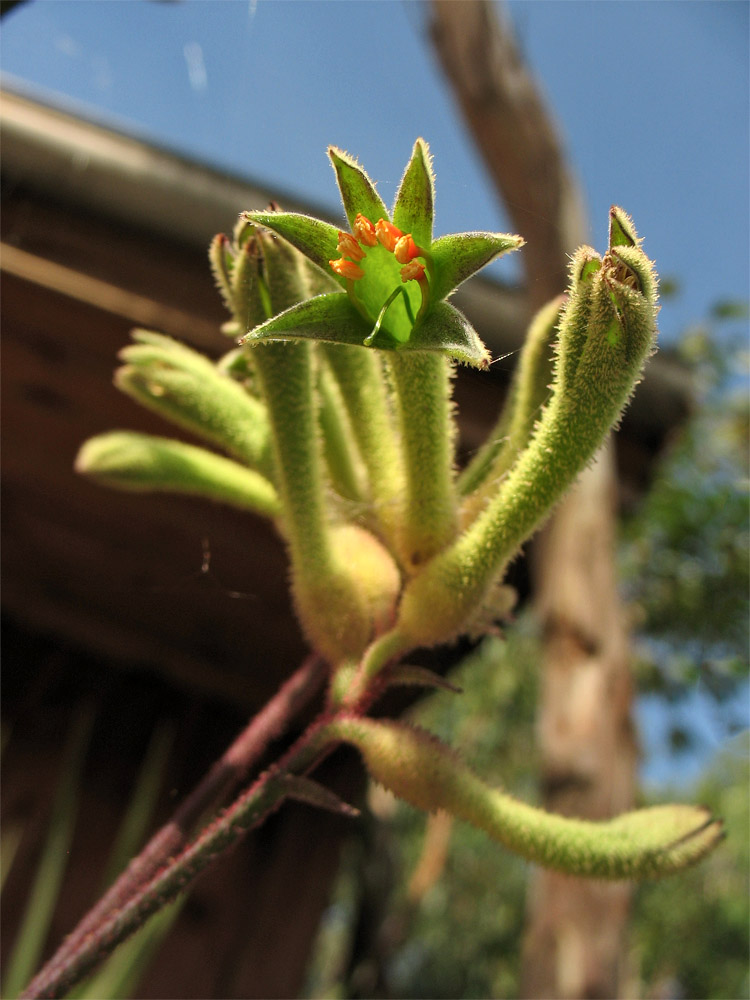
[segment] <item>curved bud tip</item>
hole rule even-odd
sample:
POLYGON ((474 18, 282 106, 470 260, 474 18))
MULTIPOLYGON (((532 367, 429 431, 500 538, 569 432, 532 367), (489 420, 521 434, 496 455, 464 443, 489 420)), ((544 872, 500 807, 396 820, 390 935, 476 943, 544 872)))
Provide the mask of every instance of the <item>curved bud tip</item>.
POLYGON ((614 280, 620 284, 643 294, 652 307, 656 307, 657 291, 657 278, 653 262, 646 256, 639 246, 619 245, 608 252, 607 257, 608 261, 607 276, 610 281, 614 280))
POLYGON ((570 266, 570 272, 571 282, 574 287, 580 283, 588 281, 602 267, 602 259, 598 253, 592 248, 587 246, 582 246, 572 255, 570 266))
POLYGON ((638 246, 641 242, 636 232, 632 219, 618 206, 612 206, 609 215, 609 247, 622 246, 638 246))

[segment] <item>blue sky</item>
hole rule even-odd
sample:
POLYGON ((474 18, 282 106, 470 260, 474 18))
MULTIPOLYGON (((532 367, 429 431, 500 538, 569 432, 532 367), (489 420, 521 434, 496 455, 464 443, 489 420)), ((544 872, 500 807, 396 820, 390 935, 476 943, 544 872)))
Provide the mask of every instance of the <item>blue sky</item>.
MULTIPOLYGON (((436 233, 510 227, 474 151, 426 39, 426 4, 413 0, 187 0, 161 4, 148 0, 31 0, 2 19, 0 57, 6 83, 34 88, 47 100, 73 106, 84 114, 268 186, 283 204, 285 191, 338 214, 338 197, 325 149, 332 142, 358 156, 390 203, 415 137, 421 135, 431 143, 437 176, 436 233)), ((742 0, 671 0, 511 0, 508 6, 523 51, 541 83, 582 186, 592 224, 588 241, 601 250, 605 242, 608 207, 615 201, 631 213, 661 274, 680 279, 682 295, 665 303, 660 319, 663 342, 673 341, 688 324, 701 320, 719 298, 748 298, 749 138, 750 116, 748 44, 750 5, 742 0)), ((648 743, 657 751, 662 738, 646 702, 640 708, 648 743)), ((721 725, 707 731, 706 744, 722 739, 721 725)), ((518 274, 511 259, 498 265, 499 273, 518 274)))
MULTIPOLYGON (((40 88, 48 98, 75 102, 85 112, 195 157, 267 184, 282 197, 286 191, 338 212, 337 192, 324 150, 330 141, 359 156, 389 203, 416 135, 425 136, 434 152, 438 189, 436 232, 510 228, 472 148, 426 39, 426 4, 412 0, 187 0, 159 4, 149 0, 32 0, 3 19, 1 57, 3 74, 40 88)), ((539 77, 584 190, 592 225, 588 241, 601 250, 606 238, 607 209, 616 201, 632 215, 661 273, 680 279, 683 294, 663 307, 660 324, 664 341, 674 338, 686 324, 702 318, 717 298, 748 298, 748 122, 748 3, 737 0, 659 2, 655 0, 516 0, 508 5, 523 51, 539 77)), ((517 274, 512 259, 497 266, 517 274)))

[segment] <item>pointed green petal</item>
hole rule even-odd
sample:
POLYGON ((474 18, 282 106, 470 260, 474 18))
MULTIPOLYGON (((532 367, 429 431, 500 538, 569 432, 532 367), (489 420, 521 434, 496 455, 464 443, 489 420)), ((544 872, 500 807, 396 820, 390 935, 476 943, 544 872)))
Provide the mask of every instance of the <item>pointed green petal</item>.
MULTIPOLYGON (((362 347, 371 334, 372 327, 357 311, 345 294, 335 293, 314 298, 289 309, 252 330, 239 343, 251 346, 256 343, 291 340, 314 340, 362 347)), ((366 345, 380 350, 425 351, 442 353, 458 361, 477 367, 486 367, 490 360, 490 355, 464 315, 448 303, 442 301, 434 307, 420 324, 416 326, 408 343, 399 343, 383 328, 366 345)))
POLYGON ((340 256, 337 247, 339 229, 323 221, 298 213, 253 211, 243 213, 243 217, 249 221, 267 228, 280 235, 304 254, 334 280, 340 280, 341 286, 345 285, 344 279, 336 279, 329 265, 329 261, 340 256))
POLYGON ((433 306, 422 321, 416 325, 407 344, 400 345, 400 350, 417 350, 438 351, 463 363, 479 368, 486 368, 491 360, 491 356, 471 324, 465 316, 448 302, 442 301, 433 306))
POLYGON ((369 177, 357 161, 342 150, 332 146, 327 151, 335 170, 344 208, 351 226, 354 222, 357 214, 362 213, 374 223, 380 218, 389 219, 388 212, 369 177))
MULTIPOLYGON (((251 346, 261 342, 292 340, 315 340, 361 346, 372 328, 356 310, 347 296, 341 292, 315 297, 283 312, 248 333, 240 342, 251 346)), ((387 334, 382 333, 375 339, 374 346, 386 346, 379 341, 388 341, 388 346, 393 347, 393 343, 387 334)))
POLYGON ((436 240, 429 249, 434 268, 435 277, 430 296, 439 299, 445 298, 460 284, 500 254, 520 248, 524 242, 523 237, 507 234, 472 232, 442 236, 436 240))
POLYGON ((393 224, 405 233, 411 233, 416 244, 422 248, 429 249, 432 239, 434 208, 434 182, 428 145, 421 139, 417 139, 411 158, 403 177, 397 194, 393 212, 393 224))

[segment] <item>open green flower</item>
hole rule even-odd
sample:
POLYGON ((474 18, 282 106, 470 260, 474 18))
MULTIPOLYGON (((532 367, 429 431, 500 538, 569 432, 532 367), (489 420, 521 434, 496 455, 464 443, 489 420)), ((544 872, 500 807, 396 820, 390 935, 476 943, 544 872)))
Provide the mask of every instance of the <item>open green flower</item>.
POLYGON ((487 350, 466 317, 445 300, 457 286, 500 254, 521 247, 523 238, 506 234, 475 232, 448 235, 432 240, 434 185, 427 144, 418 138, 398 191, 391 217, 368 176, 352 157, 332 146, 329 150, 351 231, 346 233, 327 223, 298 213, 248 212, 244 217, 251 223, 267 227, 295 246, 342 287, 342 291, 316 296, 284 312, 250 331, 241 343, 291 339, 311 339, 392 350, 438 351, 465 363, 484 368, 490 360, 487 350))

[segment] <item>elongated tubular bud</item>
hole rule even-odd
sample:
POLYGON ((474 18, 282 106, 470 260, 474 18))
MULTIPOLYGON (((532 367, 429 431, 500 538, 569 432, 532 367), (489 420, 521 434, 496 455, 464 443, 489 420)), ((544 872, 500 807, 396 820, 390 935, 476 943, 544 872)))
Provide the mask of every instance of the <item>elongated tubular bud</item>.
POLYGON ((322 734, 349 742, 359 749, 373 778, 398 796, 418 808, 429 811, 444 810, 486 832, 493 839, 531 861, 571 874, 616 880, 664 876, 692 865, 710 851, 722 837, 722 825, 703 808, 683 805, 660 806, 628 813, 600 823, 562 817, 527 805, 504 792, 486 785, 451 749, 424 731, 401 723, 381 722, 357 716, 343 716, 326 726, 322 734))
POLYGON ((457 528, 457 505, 453 470, 454 463, 455 425, 452 412, 451 391, 452 367, 444 356, 427 352, 396 353, 388 360, 394 382, 406 473, 406 505, 399 551, 407 571, 414 572, 454 539, 457 528))
POLYGON ((234 256, 230 242, 224 234, 218 234, 212 241, 209 248, 209 260, 212 273, 217 287, 227 308, 231 311, 233 310, 232 271, 234 264, 234 256))
POLYGON ((368 521, 376 525, 379 532, 393 548, 397 545, 403 508, 404 478, 403 462, 396 434, 394 418, 384 376, 382 359, 378 353, 351 346, 321 343, 319 346, 339 386, 359 451, 367 471, 369 500, 368 521))
POLYGON ((253 347, 255 366, 268 408, 274 442, 277 479, 291 559, 292 587, 299 618, 311 644, 333 666, 351 658, 358 658, 375 635, 390 623, 400 582, 399 573, 389 553, 372 534, 353 525, 331 525, 325 494, 326 485, 315 394, 312 344, 271 343, 253 347))
POLYGON ((494 490, 497 481, 508 469, 517 455, 526 444, 534 425, 551 393, 554 348, 561 312, 565 297, 561 295, 547 303, 532 319, 514 375, 508 397, 498 422, 490 434, 486 443, 459 477, 458 486, 461 494, 467 496, 483 484, 485 488, 467 502, 462 514, 467 524, 483 506, 490 490, 494 490))
POLYGON ((324 453, 332 485, 341 497, 360 503, 366 498, 365 474, 364 467, 354 441, 350 423, 339 388, 327 364, 320 364, 318 372, 318 389, 320 401, 319 418, 322 433, 324 453))
POLYGON ((564 317, 565 325, 565 338, 558 341, 554 370, 555 380, 562 387, 572 388, 576 371, 584 345, 589 335, 589 325, 594 287, 593 278, 602 266, 602 259, 595 251, 588 247, 582 247, 574 254, 570 264, 570 294, 565 309, 564 317))
POLYGON ((234 315, 241 334, 266 320, 270 314, 270 306, 267 293, 262 276, 263 261, 258 238, 252 229, 245 230, 246 240, 238 246, 232 274, 230 308, 234 315))
POLYGON ((593 456, 610 428, 618 421, 655 342, 656 282, 652 265, 638 247, 618 246, 609 251, 599 268, 573 289, 561 321, 558 349, 559 360, 552 397, 531 439, 486 507, 451 547, 437 556, 405 589, 397 627, 402 636, 416 645, 430 645, 453 638, 467 628, 495 581, 526 538, 538 527, 593 456), (585 317, 579 306, 581 296, 585 303, 585 317), (586 336, 582 336, 584 317, 586 336))
POLYGON ((111 432, 89 439, 79 451, 75 465, 76 471, 101 484, 131 492, 166 492, 199 496, 270 517, 278 517, 280 510, 278 495, 270 482, 258 473, 235 462, 199 447, 164 438, 131 432, 111 432))
POLYGON ((201 364, 196 367, 196 361, 185 366, 177 356, 164 355, 160 361, 152 345, 139 345, 124 349, 121 356, 129 362, 115 373, 114 385, 146 407, 226 451, 234 457, 269 477, 274 476, 267 415, 264 405, 250 396, 235 380, 219 373, 211 362, 196 355, 201 364))

